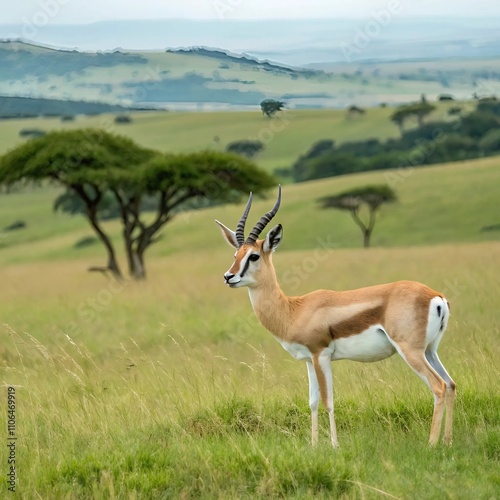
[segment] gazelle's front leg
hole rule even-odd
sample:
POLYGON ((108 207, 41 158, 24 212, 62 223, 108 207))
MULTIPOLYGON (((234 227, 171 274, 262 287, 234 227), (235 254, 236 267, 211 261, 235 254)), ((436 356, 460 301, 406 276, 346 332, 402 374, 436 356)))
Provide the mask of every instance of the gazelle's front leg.
POLYGON ((319 401, 320 395, 318 382, 314 366, 312 361, 307 361, 308 376, 309 382, 309 404, 311 411, 311 441, 313 446, 317 444, 318 440, 318 413, 319 401))
POLYGON ((332 350, 328 348, 322 350, 320 353, 313 356, 313 363, 319 387, 321 398, 329 414, 331 438, 331 442, 334 448, 338 447, 336 427, 334 416, 333 387, 333 381, 331 367, 331 362, 332 350))

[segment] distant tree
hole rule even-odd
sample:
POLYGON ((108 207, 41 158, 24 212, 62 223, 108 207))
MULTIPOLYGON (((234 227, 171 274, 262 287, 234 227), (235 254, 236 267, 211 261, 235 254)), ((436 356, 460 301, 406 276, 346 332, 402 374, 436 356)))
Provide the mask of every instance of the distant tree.
POLYGON ((284 108, 285 104, 284 102, 272 99, 265 99, 260 103, 261 109, 263 114, 270 118, 280 111, 284 108))
POLYGON ((452 95, 448 94, 442 94, 438 96, 438 101, 454 101, 454 99, 452 95))
POLYGON ((422 127, 424 124, 424 118, 434 111, 436 108, 434 105, 430 104, 426 101, 422 101, 422 102, 414 105, 409 108, 409 110, 412 114, 416 116, 418 123, 419 127, 422 127))
POLYGON ((348 118, 352 118, 356 116, 360 116, 365 114, 366 112, 365 110, 355 105, 350 105, 347 110, 347 114, 348 118))
POLYGON ((397 125, 401 133, 404 134, 404 125, 407 120, 412 117, 416 117, 419 127, 423 127, 424 123, 424 118, 435 110, 435 106, 427 102, 424 94, 420 102, 401 106, 390 116, 390 120, 397 125))
POLYGON ((372 233, 375 225, 377 211, 382 205, 396 201, 397 197, 395 191, 387 185, 372 185, 349 190, 337 195, 320 198, 321 208, 332 208, 349 211, 353 219, 361 230, 363 235, 363 244, 365 248, 369 248, 372 233), (368 207, 369 217, 367 222, 363 221, 360 215, 360 209, 364 206, 368 207))
POLYGON ((256 140, 242 140, 238 141, 231 142, 226 148, 226 152, 238 154, 244 156, 248 158, 252 158, 255 156, 265 148, 265 144, 260 141, 256 140))

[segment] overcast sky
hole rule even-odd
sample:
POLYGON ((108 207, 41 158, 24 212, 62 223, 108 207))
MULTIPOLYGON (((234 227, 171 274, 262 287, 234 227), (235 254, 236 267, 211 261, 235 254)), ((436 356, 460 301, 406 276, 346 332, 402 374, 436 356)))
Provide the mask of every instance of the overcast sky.
POLYGON ((83 23, 115 19, 150 19, 173 18, 210 19, 247 19, 280 18, 370 17, 373 12, 388 8, 392 5, 399 9, 399 15, 436 16, 448 15, 484 17, 500 16, 500 0, 353 0, 349 1, 343 0, 20 0, 2 0, 1 5, 0 23, 23 23, 34 18, 48 14, 50 24, 83 23))

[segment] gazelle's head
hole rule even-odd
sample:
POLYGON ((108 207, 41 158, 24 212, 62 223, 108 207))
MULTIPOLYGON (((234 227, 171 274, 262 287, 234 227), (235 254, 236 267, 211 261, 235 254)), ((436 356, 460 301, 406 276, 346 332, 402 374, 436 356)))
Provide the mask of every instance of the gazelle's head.
POLYGON ((254 227, 246 239, 244 235, 245 223, 249 213, 252 202, 252 192, 235 232, 216 220, 226 241, 236 249, 234 264, 224 275, 225 283, 232 288, 246 286, 252 287, 257 285, 263 273, 268 273, 272 267, 270 255, 278 246, 282 238, 283 227, 279 224, 271 229, 264 240, 257 239, 266 226, 276 214, 279 208, 281 200, 281 186, 279 186, 278 198, 273 209, 265 214, 254 227))

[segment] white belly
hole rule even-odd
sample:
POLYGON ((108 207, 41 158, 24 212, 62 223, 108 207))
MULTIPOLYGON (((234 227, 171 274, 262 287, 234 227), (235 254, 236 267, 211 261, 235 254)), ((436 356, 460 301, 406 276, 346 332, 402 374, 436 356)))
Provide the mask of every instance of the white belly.
POLYGON ((277 338, 278 341, 287 352, 293 357, 298 360, 312 360, 312 354, 306 346, 296 343, 290 343, 277 338))
POLYGON ((337 360, 346 359, 363 362, 370 362, 382 360, 394 354, 395 350, 382 329, 382 325, 375 325, 359 334, 335 340, 329 345, 333 349, 332 360, 337 360))

